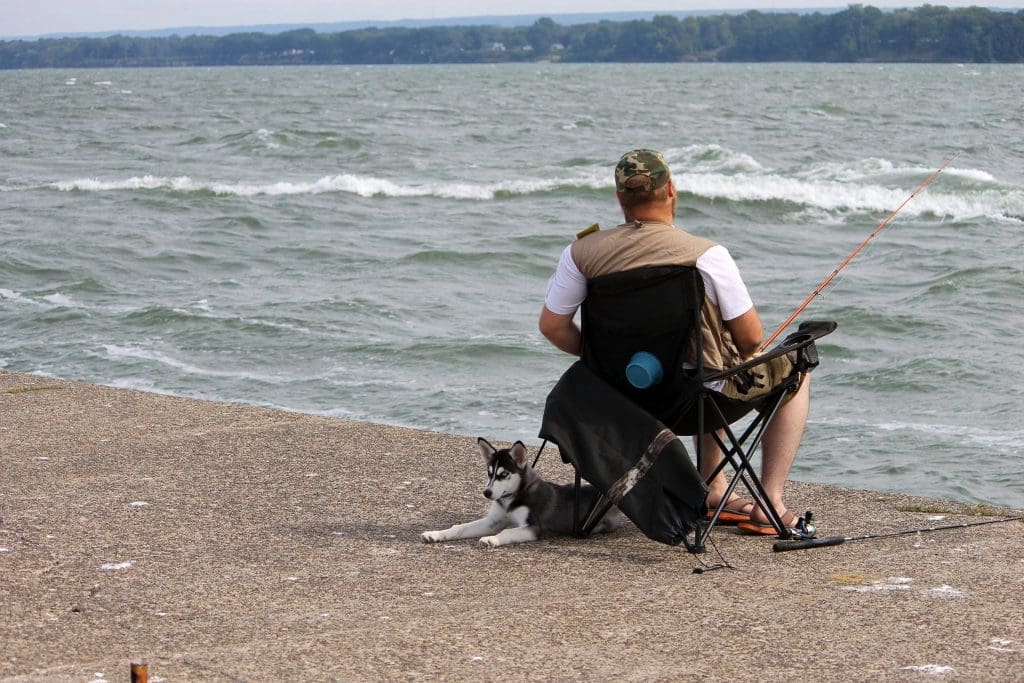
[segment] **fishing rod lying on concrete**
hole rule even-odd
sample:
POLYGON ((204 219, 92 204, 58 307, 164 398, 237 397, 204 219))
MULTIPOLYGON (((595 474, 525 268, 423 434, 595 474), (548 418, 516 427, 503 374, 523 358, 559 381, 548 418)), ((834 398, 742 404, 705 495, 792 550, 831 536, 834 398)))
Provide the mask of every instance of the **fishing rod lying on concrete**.
POLYGON ((960 152, 956 152, 951 156, 935 171, 920 184, 913 191, 900 205, 878 224, 868 237, 863 240, 814 290, 761 346, 761 351, 766 350, 815 298, 820 295, 831 282, 873 238, 877 236, 908 203, 940 174, 948 166, 959 157, 960 152))
POLYGON ((864 540, 885 538, 945 530, 965 528, 983 525, 1009 522, 1014 521, 1024 521, 1024 517, 1019 516, 976 522, 948 525, 875 534, 868 534, 857 536, 832 536, 817 538, 776 541, 773 545, 773 551, 780 552, 803 549, 840 545, 846 542, 864 540))

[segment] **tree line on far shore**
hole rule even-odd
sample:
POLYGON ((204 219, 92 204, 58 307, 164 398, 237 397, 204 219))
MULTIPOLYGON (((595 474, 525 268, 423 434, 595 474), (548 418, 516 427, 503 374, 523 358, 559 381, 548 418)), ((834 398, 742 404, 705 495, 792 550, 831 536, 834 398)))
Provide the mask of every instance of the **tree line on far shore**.
POLYGON ((258 65, 486 63, 554 61, 565 62, 807 61, 812 62, 1024 62, 1024 11, 994 11, 979 7, 956 9, 929 5, 907 10, 883 11, 871 6, 852 5, 836 13, 766 13, 752 10, 741 14, 678 17, 666 15, 647 20, 561 25, 546 17, 522 28, 481 25, 443 27, 364 29, 322 34, 307 28, 275 34, 237 33, 224 36, 203 36, 72 38, 0 41, 0 69, 258 65))

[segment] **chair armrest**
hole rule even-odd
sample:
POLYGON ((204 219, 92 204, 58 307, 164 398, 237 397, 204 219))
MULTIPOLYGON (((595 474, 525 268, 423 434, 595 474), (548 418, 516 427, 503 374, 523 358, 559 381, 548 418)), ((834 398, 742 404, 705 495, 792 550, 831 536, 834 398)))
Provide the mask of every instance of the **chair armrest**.
POLYGON ((803 349, 813 344, 815 340, 833 332, 839 326, 833 321, 807 321, 800 324, 797 331, 785 338, 781 343, 769 350, 753 358, 738 365, 703 376, 703 382, 712 382, 721 380, 763 364, 779 356, 784 355, 792 351, 803 349))

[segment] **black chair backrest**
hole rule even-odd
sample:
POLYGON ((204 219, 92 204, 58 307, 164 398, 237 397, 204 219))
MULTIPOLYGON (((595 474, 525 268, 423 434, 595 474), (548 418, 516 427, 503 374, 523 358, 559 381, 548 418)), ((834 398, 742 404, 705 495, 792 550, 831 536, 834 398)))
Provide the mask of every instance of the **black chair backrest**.
POLYGON ((683 362, 691 358, 701 365, 702 353, 700 327, 700 315, 704 300, 703 282, 696 268, 681 266, 656 266, 633 269, 597 277, 588 281, 588 294, 581 311, 582 337, 581 358, 588 367, 623 394, 669 425, 692 405, 701 389, 693 374, 683 369, 683 362), (627 379, 626 368, 634 354, 643 350, 657 357, 663 369, 663 378, 658 384, 645 389, 636 388, 627 379))

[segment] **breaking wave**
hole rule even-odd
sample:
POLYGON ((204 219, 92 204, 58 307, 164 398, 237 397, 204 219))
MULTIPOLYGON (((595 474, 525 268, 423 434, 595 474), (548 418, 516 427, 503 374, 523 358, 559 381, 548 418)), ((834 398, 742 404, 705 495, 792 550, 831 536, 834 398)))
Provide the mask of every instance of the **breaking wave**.
MULTIPOLYGON (((750 203, 775 203, 792 205, 792 210, 815 210, 842 214, 892 211, 907 198, 910 191, 931 172, 923 169, 899 168, 881 160, 869 160, 860 164, 804 169, 794 172, 765 170, 750 156, 694 149, 675 178, 680 191, 702 200, 750 203)), ((431 198, 481 201, 562 192, 571 193, 610 190, 613 184, 606 171, 578 169, 574 178, 514 179, 490 183, 401 182, 381 177, 346 174, 325 176, 312 180, 285 180, 267 183, 204 181, 189 177, 135 176, 119 180, 84 178, 56 182, 52 186, 64 192, 158 191, 244 197, 306 195, 337 193, 380 198, 431 198)), ((903 209, 904 216, 932 216, 960 221, 981 218, 1017 223, 1024 223, 1024 190, 997 182, 985 171, 974 169, 946 169, 944 178, 919 195, 903 209)))
POLYGON ((486 184, 458 183, 402 183, 384 178, 342 174, 321 177, 310 181, 281 181, 265 183, 198 181, 188 177, 135 176, 121 180, 77 179, 53 183, 54 188, 63 191, 101 192, 132 190, 162 190, 184 193, 203 193, 241 197, 341 193, 370 197, 404 198, 409 197, 433 197, 447 199, 489 200, 501 195, 528 195, 554 191, 564 187, 585 187, 591 184, 585 181, 567 185, 558 180, 514 180, 486 184))

